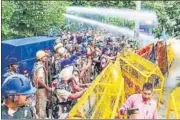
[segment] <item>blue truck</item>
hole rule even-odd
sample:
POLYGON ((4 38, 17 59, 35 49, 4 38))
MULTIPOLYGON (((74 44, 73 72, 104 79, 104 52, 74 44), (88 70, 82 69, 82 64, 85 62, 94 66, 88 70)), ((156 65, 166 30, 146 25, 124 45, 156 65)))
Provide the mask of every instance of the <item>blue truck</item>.
POLYGON ((53 45, 56 38, 57 40, 57 37, 52 37, 40 36, 36 36, 38 37, 33 37, 18 39, 14 39, 2 41, 2 68, 1 66, 2 75, 6 72, 8 65, 8 60, 11 58, 16 58, 18 61, 18 63, 25 62, 23 61, 27 62, 27 63, 29 70, 28 72, 32 73, 33 64, 35 63, 36 59, 36 52, 39 50, 43 50, 41 49, 47 48, 51 50, 53 50, 53 45))

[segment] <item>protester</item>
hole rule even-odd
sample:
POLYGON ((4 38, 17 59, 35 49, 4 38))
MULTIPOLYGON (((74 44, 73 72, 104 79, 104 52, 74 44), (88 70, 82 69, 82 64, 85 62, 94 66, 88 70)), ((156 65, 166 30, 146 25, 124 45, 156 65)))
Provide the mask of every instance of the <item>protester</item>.
POLYGON ((156 101, 152 99, 153 93, 153 86, 152 84, 147 82, 148 83, 144 83, 142 91, 140 94, 135 94, 130 96, 119 110, 120 115, 124 115, 128 113, 128 111, 134 109, 135 113, 132 113, 132 115, 130 115, 130 118, 137 119, 158 119, 157 109, 157 105, 156 101))

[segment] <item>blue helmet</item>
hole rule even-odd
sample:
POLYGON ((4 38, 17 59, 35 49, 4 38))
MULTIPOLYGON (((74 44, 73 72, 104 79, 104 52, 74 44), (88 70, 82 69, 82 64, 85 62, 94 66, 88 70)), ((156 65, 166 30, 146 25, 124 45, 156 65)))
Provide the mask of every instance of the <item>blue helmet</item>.
POLYGON ((60 62, 60 66, 63 68, 71 65, 72 63, 73 62, 68 59, 64 59, 64 60, 60 62))
POLYGON ((18 64, 18 62, 16 58, 10 58, 8 61, 9 66, 11 64, 18 64))
POLYGON ((25 70, 29 70, 27 63, 28 62, 21 62, 19 65, 19 72, 22 74, 25 70))
POLYGON ((33 95, 36 91, 37 89, 34 87, 33 87, 31 82, 30 79, 29 79, 23 75, 17 74, 15 75, 14 75, 7 77, 4 81, 2 85, 2 96, 17 95, 24 95, 29 96, 33 95))

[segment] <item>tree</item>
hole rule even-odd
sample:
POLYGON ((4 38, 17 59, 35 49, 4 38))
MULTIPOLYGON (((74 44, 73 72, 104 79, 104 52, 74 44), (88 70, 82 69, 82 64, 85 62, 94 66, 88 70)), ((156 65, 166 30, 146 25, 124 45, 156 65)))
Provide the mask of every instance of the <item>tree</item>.
MULTIPOLYGON (((67 11, 65 11, 67 6, 81 6, 88 7, 86 6, 99 7, 107 7, 124 8, 135 9, 136 7, 135 1, 118 1, 120 0, 114 1, 111 0, 95 1, 72 0, 74 1, 3 1, 2 4, 2 40, 21 37, 26 37, 40 35, 47 35, 48 31, 52 28, 56 28, 57 30, 64 27, 67 23, 63 15, 67 11)), ((162 32, 165 30, 168 35, 176 36, 180 36, 180 18, 179 14, 180 10, 180 1, 158 1, 154 2, 148 1, 142 1, 142 9, 151 10, 156 12, 158 19, 159 23, 157 28, 153 29, 153 33, 154 33, 156 37, 160 37, 162 32)), ((118 26, 124 26, 133 29, 135 24, 134 21, 129 21, 125 19, 121 19, 109 16, 99 16, 95 15, 93 16, 85 15, 87 16, 100 21, 118 26)), ((73 24, 68 26, 70 27, 77 24, 73 24)))
POLYGON ((166 12, 168 16, 168 21, 167 21, 169 25, 167 31, 169 34, 175 37, 176 37, 180 36, 180 30, 179 32, 180 28, 180 15, 179 17, 180 9, 180 2, 178 1, 167 1, 169 2, 165 2, 165 6, 166 12))
POLYGON ((54 1, 50 1, 52 2, 46 1, 3 1, 2 6, 2 32, 3 40, 13 38, 17 38, 34 36, 41 35, 47 35, 48 31, 54 26, 56 26, 59 30, 64 24, 65 19, 64 18, 63 13, 65 13, 66 6, 67 6, 72 2, 60 1, 62 2, 54 1))
POLYGON ((12 22, 12 17, 13 13, 16 8, 16 5, 11 2, 3 1, 2 2, 2 8, 5 8, 3 9, 2 10, 2 39, 5 40, 3 39, 8 39, 12 38, 14 34, 17 34, 17 31, 13 30, 14 29, 10 27, 10 23, 12 22))
POLYGON ((159 38, 160 37, 162 32, 163 32, 164 29, 168 35, 174 36, 178 36, 180 35, 179 30, 179 26, 180 28, 179 24, 180 24, 178 21, 180 21, 179 13, 180 9, 180 2, 178 1, 159 1, 153 2, 147 1, 143 1, 142 3, 142 7, 145 9, 152 10, 156 12, 158 19, 158 23, 159 21, 158 27, 153 30, 153 32, 155 35, 155 36, 159 38))

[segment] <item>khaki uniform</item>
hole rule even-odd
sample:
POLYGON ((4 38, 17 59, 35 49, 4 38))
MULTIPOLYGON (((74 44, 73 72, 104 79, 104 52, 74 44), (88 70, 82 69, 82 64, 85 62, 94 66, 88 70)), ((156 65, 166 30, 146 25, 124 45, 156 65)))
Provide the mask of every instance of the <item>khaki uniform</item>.
POLYGON ((70 84, 66 84, 66 86, 64 83, 60 82, 59 83, 57 86, 57 90, 56 88, 55 93, 56 94, 58 99, 60 100, 58 101, 62 104, 60 104, 59 114, 61 115, 65 113, 68 113, 71 109, 72 105, 71 107, 71 101, 73 100, 68 100, 68 98, 71 94, 71 89, 69 85, 70 84))
MULTIPOLYGON (((46 112, 47 96, 48 96, 45 88, 38 85, 39 84, 34 81, 36 83, 34 83, 37 89, 38 89, 36 93, 36 108, 37 114, 40 119, 45 118, 46 118, 46 112)), ((42 79, 45 84, 47 85, 48 82, 47 79, 48 78, 46 69, 45 68, 41 62, 37 62, 36 64, 35 62, 34 71, 34 77, 36 76, 38 78, 42 79)))

